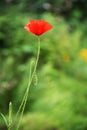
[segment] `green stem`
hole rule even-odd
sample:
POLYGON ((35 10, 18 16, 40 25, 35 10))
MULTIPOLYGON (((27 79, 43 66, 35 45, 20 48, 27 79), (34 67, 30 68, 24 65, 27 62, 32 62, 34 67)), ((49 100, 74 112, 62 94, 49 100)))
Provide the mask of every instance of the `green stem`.
MULTIPOLYGON (((26 96, 26 94, 28 90, 26 90, 26 91, 23 98, 18 110, 16 115, 15 118, 15 120, 18 116, 24 103, 26 96)), ((29 77, 29 81, 30 83, 31 75, 32 64, 30 64, 30 70, 29 77)), ((27 87, 27 89, 28 89, 28 88, 27 87)))
POLYGON ((11 130, 12 120, 12 103, 10 101, 9 106, 9 119, 8 126, 8 130, 11 130))
MULTIPOLYGON (((31 85, 35 73, 37 68, 38 60, 39 60, 39 55, 40 55, 40 38, 38 37, 38 52, 37 53, 36 63, 35 63, 35 66, 33 71, 32 76, 31 73, 30 73, 30 76, 29 76, 29 82, 28 82, 28 86, 22 102, 19 108, 18 113, 18 114, 21 108, 22 107, 21 115, 20 116, 19 122, 18 122, 17 129, 16 130, 18 130, 20 125, 23 114, 26 105, 27 99, 28 98, 28 94, 29 94, 30 86, 31 85), (23 107, 22 107, 23 106, 23 107)), ((30 70, 30 72, 32 71, 30 70)))
MULTIPOLYGON (((14 128, 14 126, 18 120, 19 119, 17 119, 20 113, 25 101, 26 97, 27 90, 26 90, 23 98, 21 103, 17 112, 14 120, 12 125, 14 128)), ((30 64, 30 68, 29 71, 30 69, 29 76, 29 80, 28 80, 30 83, 31 75, 32 64, 30 64)), ((27 87, 27 89, 28 89, 28 88, 27 87)))

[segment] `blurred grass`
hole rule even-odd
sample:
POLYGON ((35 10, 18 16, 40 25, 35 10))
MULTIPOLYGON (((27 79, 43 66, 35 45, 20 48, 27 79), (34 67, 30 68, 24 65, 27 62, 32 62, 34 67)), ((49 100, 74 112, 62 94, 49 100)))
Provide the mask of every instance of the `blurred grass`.
MULTIPOLYGON (((41 38, 41 51, 40 58, 38 66, 37 74, 38 78, 38 83, 36 87, 32 82, 28 101, 25 110, 25 114, 23 118, 21 128, 19 129, 26 130, 67 130, 87 130, 87 101, 86 103, 87 97, 87 54, 86 56, 87 50, 87 39, 85 35, 84 37, 85 32, 85 28, 87 28, 87 25, 80 23, 76 18, 72 25, 75 26, 76 24, 76 28, 74 30, 70 23, 66 22, 61 16, 56 17, 49 13, 44 13, 39 16, 35 14, 32 15, 27 13, 20 13, 16 16, 14 9, 13 12, 8 11, 7 13, 0 17, 0 81, 0 111, 7 115, 8 111, 8 105, 9 101, 13 101, 13 113, 15 114, 20 104, 23 95, 27 86, 28 77, 30 60, 31 60, 35 57, 37 50, 37 38, 31 34, 27 33, 24 29, 24 25, 32 18, 37 18, 44 19, 49 22, 53 25, 53 29, 48 33, 44 34, 41 38), (84 50, 86 51, 81 51, 84 50)), ((0 127, 3 123, 0 118, 0 127)))

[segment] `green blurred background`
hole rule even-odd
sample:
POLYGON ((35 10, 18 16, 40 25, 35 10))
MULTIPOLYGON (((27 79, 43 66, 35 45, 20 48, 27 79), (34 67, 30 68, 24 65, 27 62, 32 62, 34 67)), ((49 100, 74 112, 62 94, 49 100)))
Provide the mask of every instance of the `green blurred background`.
MULTIPOLYGON (((31 86, 29 95, 21 125, 20 130, 87 130, 87 1, 85 0, 2 0, 0 3, 0 112, 8 116, 8 105, 11 100, 13 104, 13 116, 17 111, 19 106, 27 86, 30 61, 36 56, 37 50, 37 38, 33 35, 29 33, 24 30, 24 26, 28 23, 30 19, 43 19, 49 22, 53 25, 53 29, 47 33, 41 36, 41 50, 39 62, 37 70, 37 75, 38 79, 37 86, 35 86, 34 80, 31 86)), ((0 130, 6 130, 5 124, 0 116, 0 130)))

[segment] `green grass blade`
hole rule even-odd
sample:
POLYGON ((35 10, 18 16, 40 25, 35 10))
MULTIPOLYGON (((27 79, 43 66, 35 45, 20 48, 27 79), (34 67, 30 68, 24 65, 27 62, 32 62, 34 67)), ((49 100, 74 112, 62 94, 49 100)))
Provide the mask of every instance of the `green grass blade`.
POLYGON ((1 112, 0 115, 4 121, 7 127, 8 127, 8 123, 6 118, 1 112))

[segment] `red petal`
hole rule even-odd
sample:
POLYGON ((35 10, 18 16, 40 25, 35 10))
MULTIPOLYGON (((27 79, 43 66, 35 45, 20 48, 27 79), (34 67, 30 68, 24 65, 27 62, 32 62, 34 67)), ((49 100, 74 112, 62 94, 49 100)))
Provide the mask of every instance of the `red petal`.
POLYGON ((30 23, 25 26, 25 28, 27 31, 39 36, 40 35, 50 30, 51 28, 52 30, 52 25, 51 25, 47 22, 44 20, 30 20, 30 23))
POLYGON ((23 28, 26 30, 29 32, 30 32, 29 24, 28 24, 23 28))

